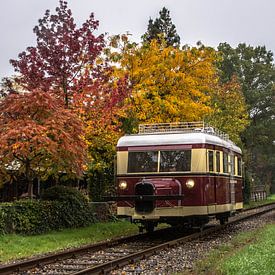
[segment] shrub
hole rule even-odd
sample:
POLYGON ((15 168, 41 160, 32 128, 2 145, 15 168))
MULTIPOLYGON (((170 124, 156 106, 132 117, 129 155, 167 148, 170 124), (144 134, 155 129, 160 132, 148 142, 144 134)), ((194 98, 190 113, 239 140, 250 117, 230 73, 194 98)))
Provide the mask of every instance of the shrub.
POLYGON ((56 185, 45 190, 42 196, 42 199, 47 200, 68 201, 72 201, 73 203, 86 204, 88 203, 88 200, 81 192, 74 188, 61 185, 56 185))
POLYGON ((87 198, 79 191, 73 188, 60 185, 57 185, 46 190, 44 193, 42 198, 45 200, 58 201, 61 206, 62 204, 62 210, 66 212, 59 216, 60 222, 65 228, 71 227, 75 227, 84 226, 90 224, 94 219, 94 215, 92 209, 88 203, 87 198))
POLYGON ((90 165, 88 172, 87 177, 89 188, 89 196, 92 201, 97 202, 104 201, 103 196, 107 194, 111 194, 115 192, 114 175, 113 164, 111 161, 110 164, 101 163, 101 165, 90 165))
POLYGON ((51 230, 58 230, 66 228, 79 227, 86 226, 95 221, 94 215, 92 209, 89 205, 87 199, 79 191, 66 187, 57 186, 48 189, 44 195, 44 200, 39 201, 37 200, 23 200, 12 203, 4 203, 0 205, 0 233, 15 233, 31 235, 32 234, 39 234, 47 232, 51 230))

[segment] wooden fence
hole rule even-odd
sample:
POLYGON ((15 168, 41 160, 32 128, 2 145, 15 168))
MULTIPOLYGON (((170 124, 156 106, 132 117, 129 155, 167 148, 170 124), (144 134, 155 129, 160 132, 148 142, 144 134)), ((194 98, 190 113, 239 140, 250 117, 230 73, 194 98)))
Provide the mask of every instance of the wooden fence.
POLYGON ((264 185, 257 185, 259 186, 255 186, 251 189, 250 198, 251 201, 256 201, 265 200, 267 196, 267 194, 266 189, 264 185))

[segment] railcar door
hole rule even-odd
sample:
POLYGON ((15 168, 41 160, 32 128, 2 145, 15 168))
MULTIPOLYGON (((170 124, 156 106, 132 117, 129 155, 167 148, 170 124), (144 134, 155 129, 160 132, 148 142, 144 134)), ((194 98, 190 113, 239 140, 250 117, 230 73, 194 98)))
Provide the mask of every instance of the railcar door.
POLYGON ((231 205, 232 209, 235 209, 236 197, 235 190, 235 186, 236 180, 234 178, 235 170, 235 166, 234 159, 235 161, 234 154, 232 153, 230 153, 229 158, 229 166, 230 172, 229 170, 230 176, 230 197, 231 205))
POLYGON ((212 150, 208 150, 208 155, 207 159, 208 167, 207 166, 208 173, 208 177, 205 188, 205 203, 207 204, 208 208, 208 213, 212 213, 215 212, 216 198, 216 182, 215 171, 214 166, 215 168, 214 159, 214 151, 212 150))

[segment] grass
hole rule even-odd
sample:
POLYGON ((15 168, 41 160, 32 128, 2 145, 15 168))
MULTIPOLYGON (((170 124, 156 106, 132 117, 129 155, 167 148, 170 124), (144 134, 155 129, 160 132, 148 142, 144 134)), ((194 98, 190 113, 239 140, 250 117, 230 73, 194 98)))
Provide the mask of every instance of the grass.
POLYGON ((24 236, 12 234, 13 235, 0 235, 0 265, 8 261, 21 258, 29 257, 33 255, 38 254, 65 249, 65 248, 76 247, 84 244, 97 242, 113 238, 120 236, 124 236, 136 233, 139 231, 137 226, 126 221, 118 221, 120 222, 98 223, 94 224, 88 227, 76 229, 68 229, 57 232, 52 232, 47 234, 31 236, 24 236))
POLYGON ((246 204, 244 204, 244 207, 245 209, 258 206, 261 205, 262 205, 270 203, 274 203, 275 201, 275 194, 271 194, 273 195, 268 196, 266 200, 258 201, 251 201, 250 203, 246 204))
MULTIPOLYGON (((0 264, 16 259, 24 258, 39 254, 47 253, 73 247, 75 247, 89 243, 93 243, 113 238, 120 236, 124 236, 138 232, 138 228, 137 226, 126 221, 118 221, 120 222, 97 223, 85 228, 75 229, 71 229, 34 236, 8 235, 0 235, 0 264)), ((275 194, 264 201, 258 202, 257 205, 273 202, 275 201, 275 194)), ((228 247, 226 246, 221 248, 221 250, 227 251, 228 247)), ((252 207, 256 205, 253 203, 245 207, 252 207)), ((216 258, 214 258, 215 263, 216 258)))
POLYGON ((252 275, 250 274, 264 275, 275 274, 275 224, 265 226, 265 227, 251 232, 243 233, 235 237, 229 244, 223 245, 216 249, 212 250, 208 256, 196 264, 195 270, 194 274, 214 274, 237 275, 252 275))
POLYGON ((262 275, 271 274, 275 274, 275 224, 267 226, 261 231, 254 233, 258 235, 253 236, 256 241, 244 247, 239 247, 238 252, 228 259, 225 260, 222 266, 222 269, 225 274, 258 274, 256 275, 264 274, 262 275))

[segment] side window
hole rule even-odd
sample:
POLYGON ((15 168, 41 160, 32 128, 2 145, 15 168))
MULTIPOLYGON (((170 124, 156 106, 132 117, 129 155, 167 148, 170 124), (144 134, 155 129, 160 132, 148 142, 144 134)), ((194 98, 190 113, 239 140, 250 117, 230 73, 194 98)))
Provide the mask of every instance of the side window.
POLYGON ((190 171, 191 169, 191 150, 185 150, 181 151, 180 150, 176 151, 160 151, 160 172, 167 172, 186 171, 190 171))
POLYGON ((228 154, 224 152, 223 153, 223 173, 228 173, 228 154))
POLYGON ((230 172, 233 176, 235 173, 235 159, 234 155, 230 155, 230 165, 229 163, 230 167, 230 172))
POLYGON ((212 151, 208 151, 208 166, 209 172, 213 172, 214 170, 214 152, 212 151))
POLYGON ((220 152, 218 151, 216 151, 216 172, 220 172, 220 152))
POLYGON ((141 152, 129 152, 128 157, 128 173, 141 172, 157 172, 158 156, 158 152, 156 151, 143 151, 141 152))
POLYGON ((242 174, 242 162, 240 157, 238 157, 237 160, 237 172, 238 176, 241 176, 242 174))

